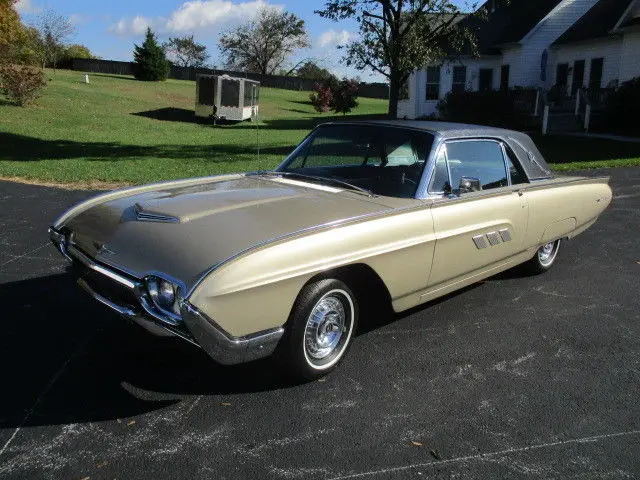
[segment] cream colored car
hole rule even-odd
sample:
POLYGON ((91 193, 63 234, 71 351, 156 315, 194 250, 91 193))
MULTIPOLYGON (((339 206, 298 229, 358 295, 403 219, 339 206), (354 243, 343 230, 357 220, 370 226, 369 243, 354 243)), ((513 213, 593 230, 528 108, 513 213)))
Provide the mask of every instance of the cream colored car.
POLYGON ((213 359, 224 364, 240 363, 275 354, 295 375, 310 379, 327 373, 343 358, 359 324, 369 320, 358 316, 361 307, 375 299, 383 299, 398 313, 520 264, 537 274, 552 267, 563 239, 571 238, 591 226, 612 200, 607 178, 555 177, 528 135, 511 131, 466 125, 423 122, 385 121, 327 124, 317 127, 276 170, 182 180, 131 188, 100 195, 70 209, 52 224, 50 235, 60 252, 72 261, 82 287, 98 301, 156 334, 177 336, 205 350, 213 359))

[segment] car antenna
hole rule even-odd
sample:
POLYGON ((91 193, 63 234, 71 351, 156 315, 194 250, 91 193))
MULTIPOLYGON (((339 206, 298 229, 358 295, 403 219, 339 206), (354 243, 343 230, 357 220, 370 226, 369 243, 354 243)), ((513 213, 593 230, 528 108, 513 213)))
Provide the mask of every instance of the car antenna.
POLYGON ((257 86, 254 84, 252 84, 252 121, 255 122, 256 130, 256 144, 257 160, 260 161, 260 152, 259 135, 258 114, 256 106, 256 94, 257 86))

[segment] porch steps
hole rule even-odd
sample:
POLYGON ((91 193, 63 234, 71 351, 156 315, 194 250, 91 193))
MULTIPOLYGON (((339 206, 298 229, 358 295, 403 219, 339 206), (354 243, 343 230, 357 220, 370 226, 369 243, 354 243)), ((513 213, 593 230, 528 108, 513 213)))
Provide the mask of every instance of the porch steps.
POLYGON ((579 119, 573 112, 559 111, 551 111, 549 115, 548 126, 548 133, 557 133, 580 132, 584 129, 583 128, 579 119))

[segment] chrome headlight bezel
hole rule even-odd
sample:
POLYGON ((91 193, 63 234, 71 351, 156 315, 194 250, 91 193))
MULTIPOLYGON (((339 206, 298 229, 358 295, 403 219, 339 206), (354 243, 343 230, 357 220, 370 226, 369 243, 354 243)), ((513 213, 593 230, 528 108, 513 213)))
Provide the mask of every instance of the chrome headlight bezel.
POLYGON ((186 288, 184 283, 168 275, 161 272, 149 272, 143 279, 143 285, 141 298, 143 306, 146 310, 152 309, 151 313, 160 315, 176 322, 181 322, 181 317, 180 308, 186 294, 186 288))

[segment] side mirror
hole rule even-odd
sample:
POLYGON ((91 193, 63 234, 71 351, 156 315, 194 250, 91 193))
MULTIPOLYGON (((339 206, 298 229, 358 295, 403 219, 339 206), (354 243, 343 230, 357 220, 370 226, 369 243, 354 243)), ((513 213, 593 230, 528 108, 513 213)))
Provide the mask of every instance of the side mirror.
POLYGON ((468 193, 475 191, 481 191, 481 184, 479 178, 469 177, 461 177, 459 185, 459 194, 468 193))

